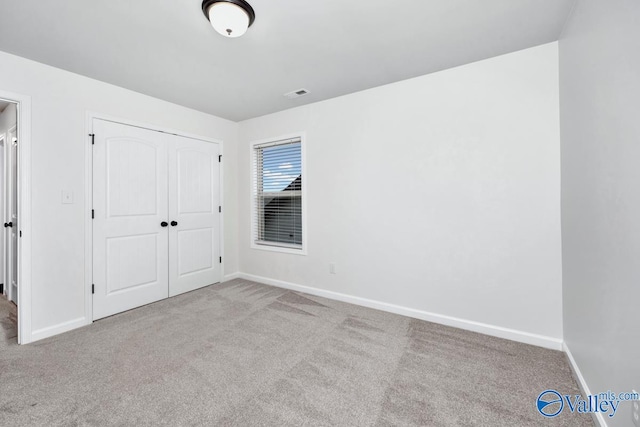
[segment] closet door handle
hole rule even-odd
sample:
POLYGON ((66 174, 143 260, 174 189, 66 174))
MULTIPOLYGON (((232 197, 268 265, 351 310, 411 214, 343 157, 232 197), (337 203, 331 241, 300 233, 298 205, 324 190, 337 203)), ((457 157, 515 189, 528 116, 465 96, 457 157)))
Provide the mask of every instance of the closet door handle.
POLYGON ((177 226, 178 224, 179 223, 175 221, 171 221, 171 226, 177 226))
POLYGON ((167 227, 168 225, 168 223, 164 221, 160 223, 161 227, 167 227))
POLYGON ((6 228, 8 227, 12 227, 13 225, 13 223, 11 222, 7 223, 4 223, 4 227, 6 228))

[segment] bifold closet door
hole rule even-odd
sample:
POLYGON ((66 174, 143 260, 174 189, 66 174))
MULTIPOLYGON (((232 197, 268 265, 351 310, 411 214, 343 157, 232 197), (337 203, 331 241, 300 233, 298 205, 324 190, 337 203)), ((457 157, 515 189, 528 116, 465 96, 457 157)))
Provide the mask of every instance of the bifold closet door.
POLYGON ((169 145, 169 215, 171 223, 169 233, 169 295, 173 296, 219 282, 221 278, 220 249, 220 180, 219 146, 216 144, 173 135, 169 145))
POLYGON ((98 319, 168 297, 168 223, 168 170, 167 134, 101 120, 94 120, 93 172, 93 206, 94 210, 93 229, 93 278, 95 289, 93 301, 93 318, 98 319))

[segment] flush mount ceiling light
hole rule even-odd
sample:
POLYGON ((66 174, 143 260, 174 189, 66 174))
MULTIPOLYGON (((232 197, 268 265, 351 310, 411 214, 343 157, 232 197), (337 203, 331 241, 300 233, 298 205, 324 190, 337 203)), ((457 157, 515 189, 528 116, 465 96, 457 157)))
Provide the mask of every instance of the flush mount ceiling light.
POLYGON ((252 7, 245 0, 204 0, 202 4, 202 10, 207 18, 218 33, 226 37, 233 38, 242 36, 253 23, 255 19, 255 13, 252 7))

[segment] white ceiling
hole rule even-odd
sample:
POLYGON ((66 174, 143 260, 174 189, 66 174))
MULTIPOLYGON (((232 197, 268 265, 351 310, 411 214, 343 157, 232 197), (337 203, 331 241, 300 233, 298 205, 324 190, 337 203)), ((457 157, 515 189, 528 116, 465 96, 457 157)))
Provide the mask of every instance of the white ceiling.
POLYGON ((0 0, 0 50, 21 56, 222 117, 237 121, 425 74, 557 40, 574 0, 249 0, 256 13, 256 22, 242 38, 226 39, 213 30, 201 11, 201 0, 55 0, 0 0), (283 94, 299 88, 307 88, 311 93, 295 100, 286 99, 283 94))

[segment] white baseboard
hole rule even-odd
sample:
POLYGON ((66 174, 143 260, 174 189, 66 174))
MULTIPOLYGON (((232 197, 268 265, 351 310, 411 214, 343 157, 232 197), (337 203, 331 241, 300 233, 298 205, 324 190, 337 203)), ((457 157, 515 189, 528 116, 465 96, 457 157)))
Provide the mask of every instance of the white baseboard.
POLYGON ((519 342, 556 350, 562 350, 563 339, 550 337, 468 320, 414 309, 378 301, 296 284, 274 279, 243 273, 239 273, 238 277, 244 279, 318 296, 388 312, 453 327, 519 342))
POLYGON ((30 342, 34 342, 43 339, 56 335, 91 324, 93 322, 87 320, 85 317, 80 318, 65 322, 59 324, 33 331, 32 330, 30 342))
POLYGON ((223 283, 228 281, 236 279, 240 277, 240 273, 238 272, 234 272, 236 273, 229 274, 224 276, 222 280, 223 283))
MULTIPOLYGON (((587 383, 580 370, 569 348, 565 342, 563 342, 563 350, 567 356, 572 370, 580 388, 582 393, 582 396, 585 397, 592 394, 587 383)), ((598 412, 599 413, 592 413, 593 420, 601 427, 607 427, 607 423, 602 413, 598 412)))

